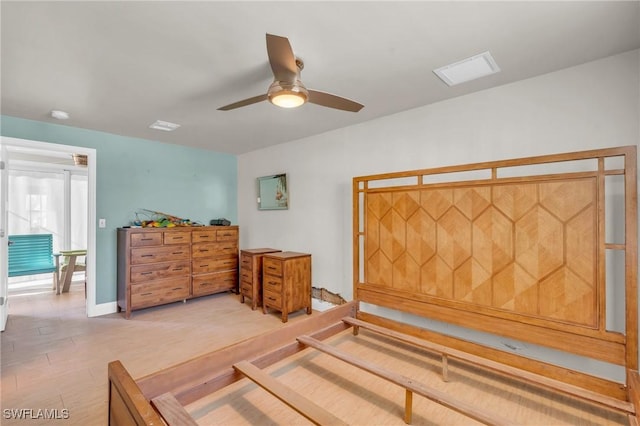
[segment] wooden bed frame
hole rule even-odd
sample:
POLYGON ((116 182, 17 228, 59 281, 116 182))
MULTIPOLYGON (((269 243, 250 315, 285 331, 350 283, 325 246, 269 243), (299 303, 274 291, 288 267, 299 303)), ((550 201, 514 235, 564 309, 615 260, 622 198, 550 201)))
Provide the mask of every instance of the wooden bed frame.
POLYGON ((447 380, 449 360, 470 364, 507 377, 623 413, 632 425, 638 424, 636 408, 640 402, 638 364, 637 146, 622 147, 353 178, 353 250, 354 300, 271 332, 187 361, 135 381, 118 360, 109 364, 109 423, 113 425, 197 424, 184 407, 246 376, 315 424, 346 424, 342 420, 264 372, 264 368, 310 347, 405 388, 404 422, 411 423, 413 394, 420 395, 485 424, 510 424, 505 418, 457 400, 452 396, 344 352, 322 341, 351 327, 355 335, 361 328, 441 356, 443 380, 447 380), (420 322, 423 318, 511 339, 618 366, 626 371, 623 383, 430 330, 420 322), (624 319, 616 319, 610 312, 624 304, 624 319), (413 318, 412 324, 394 318, 413 318))

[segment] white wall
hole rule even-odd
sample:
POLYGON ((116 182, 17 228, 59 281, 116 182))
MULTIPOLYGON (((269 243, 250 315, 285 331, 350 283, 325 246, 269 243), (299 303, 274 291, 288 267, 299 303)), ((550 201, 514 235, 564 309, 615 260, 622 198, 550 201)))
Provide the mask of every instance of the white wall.
MULTIPOLYGON (((349 300, 352 296, 352 217, 351 178, 357 176, 389 172, 615 146, 638 144, 640 139, 640 51, 636 50, 534 78, 385 117, 361 124, 242 155, 239 159, 238 200, 241 248, 271 247, 312 253, 313 285, 339 293, 349 300), (289 174, 290 209, 286 211, 258 211, 256 205, 256 177, 282 172, 289 174)), ((313 104, 304 108, 317 108, 313 104)))

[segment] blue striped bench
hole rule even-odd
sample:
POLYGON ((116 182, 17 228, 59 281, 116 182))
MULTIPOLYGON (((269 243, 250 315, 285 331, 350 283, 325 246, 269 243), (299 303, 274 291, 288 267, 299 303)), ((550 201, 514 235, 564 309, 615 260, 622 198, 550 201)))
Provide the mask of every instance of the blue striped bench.
POLYGON ((10 277, 48 273, 56 271, 56 267, 52 250, 52 234, 31 234, 27 235, 9 235, 8 260, 8 276, 10 277))

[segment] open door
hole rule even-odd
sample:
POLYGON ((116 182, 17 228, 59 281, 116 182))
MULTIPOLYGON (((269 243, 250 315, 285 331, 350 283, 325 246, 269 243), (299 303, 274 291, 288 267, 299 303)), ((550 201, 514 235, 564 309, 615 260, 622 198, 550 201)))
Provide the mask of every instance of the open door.
POLYGON ((8 315, 8 254, 7 215, 7 206, 8 180, 6 160, 7 160, 7 152, 5 144, 0 139, 0 331, 4 331, 6 326, 8 315))

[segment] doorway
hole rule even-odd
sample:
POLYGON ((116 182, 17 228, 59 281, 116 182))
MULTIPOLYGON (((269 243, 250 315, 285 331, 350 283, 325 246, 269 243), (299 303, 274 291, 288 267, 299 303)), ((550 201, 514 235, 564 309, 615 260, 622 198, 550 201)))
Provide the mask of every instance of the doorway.
MULTIPOLYGON (((95 255, 95 225, 96 151, 93 149, 4 137, 2 137, 3 160, 5 165, 3 172, 3 197, 6 201, 1 237, 3 246, 7 244, 6 235, 12 233, 54 233, 54 252, 65 249, 86 248, 86 315, 96 316, 95 255), (85 156, 86 166, 73 161, 73 154, 85 156)), ((5 257, 1 268, 0 284, 10 306, 12 294, 8 290, 9 283, 5 257)), ((41 275, 37 278, 52 279, 41 275)), ((4 330, 6 318, 1 325, 4 330)), ((54 298, 56 291, 51 291, 54 298)))

